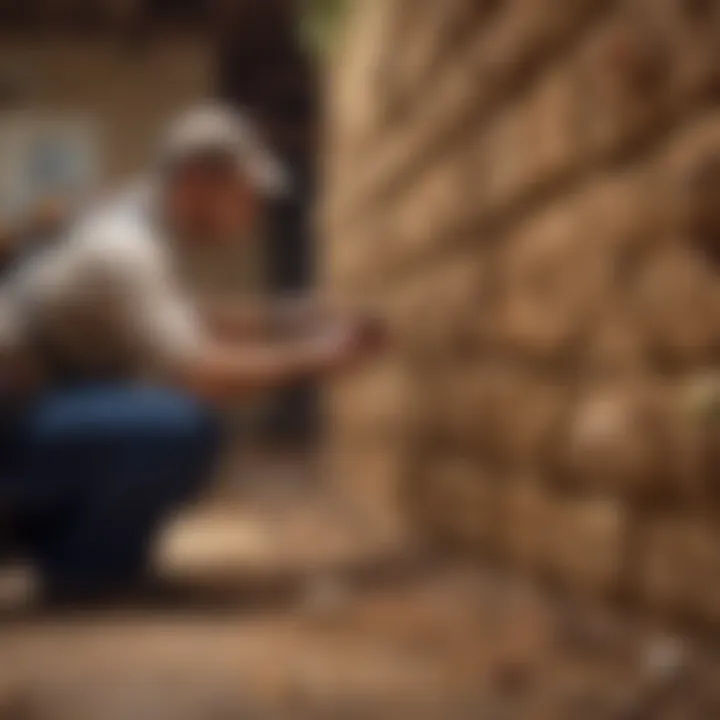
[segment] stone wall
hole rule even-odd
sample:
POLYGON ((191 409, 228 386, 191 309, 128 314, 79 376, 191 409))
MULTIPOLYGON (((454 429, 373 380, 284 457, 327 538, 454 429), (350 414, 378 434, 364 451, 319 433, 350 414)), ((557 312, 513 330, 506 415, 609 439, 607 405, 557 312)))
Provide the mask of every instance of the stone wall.
POLYGON ((322 210, 326 286, 331 295, 380 310, 396 333, 390 356, 332 388, 332 449, 338 475, 374 509, 398 507, 433 539, 550 577, 575 591, 640 602, 644 608, 720 622, 719 396, 720 318, 720 112, 715 103, 720 77, 720 4, 711 0, 364 0, 356 4, 329 71, 325 200, 322 210))

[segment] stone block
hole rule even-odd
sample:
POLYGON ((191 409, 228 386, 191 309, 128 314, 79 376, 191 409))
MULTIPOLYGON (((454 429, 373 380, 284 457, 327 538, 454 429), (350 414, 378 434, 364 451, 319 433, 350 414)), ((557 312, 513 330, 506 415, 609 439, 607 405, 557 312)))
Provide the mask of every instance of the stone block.
POLYGON ((608 271, 612 273, 618 288, 622 288, 624 280, 632 271, 655 248, 659 236, 667 232, 669 218, 666 205, 657 201, 662 192, 662 174, 651 157, 651 161, 632 166, 629 170, 607 174, 597 181, 590 183, 577 199, 577 233, 583 243, 598 248, 604 248, 608 271))
POLYGON ((410 375, 399 358, 390 356, 365 366, 357 371, 335 382, 328 399, 329 421, 341 427, 344 433, 354 436, 392 438, 400 439, 412 435, 413 421, 418 415, 416 405, 420 400, 419 394, 413 386, 410 375))
POLYGON ((602 306, 589 329, 582 355, 582 362, 589 374, 599 377, 620 377, 637 376, 652 370, 652 361, 644 326, 628 308, 626 295, 619 286, 613 297, 602 306))
POLYGON ((501 556, 513 565, 528 571, 536 571, 541 567, 545 567, 544 543, 550 520, 550 505, 548 493, 537 476, 533 475, 517 476, 500 479, 497 534, 496 542, 501 556))
POLYGON ((659 175, 663 180, 658 192, 663 206, 667 208, 668 227, 670 232, 686 236, 711 259, 716 261, 720 255, 720 215, 718 200, 720 196, 720 116, 716 113, 709 113, 685 128, 663 152, 657 162, 659 175))
POLYGON ((482 145, 476 155, 478 166, 475 174, 482 183, 482 191, 483 205, 487 212, 495 214, 506 212, 522 200, 524 195, 537 177, 538 169, 530 165, 530 161, 534 159, 533 148, 534 136, 532 124, 533 119, 528 99, 522 98, 499 113, 489 122, 483 131, 482 145))
POLYGON ((537 85, 531 90, 528 111, 530 119, 532 141, 528 149, 527 165, 536 175, 535 182, 548 185, 582 165, 585 157, 579 123, 580 115, 578 111, 579 91, 579 80, 577 67, 573 64, 562 64, 553 68, 541 78, 537 85))
POLYGON ((574 410, 569 416, 569 421, 560 444, 560 467, 564 481, 574 488, 623 498, 627 501, 639 497, 668 492, 672 479, 667 477, 668 469, 664 455, 670 449, 661 443, 666 440, 666 423, 667 397, 662 386, 636 379, 623 382, 606 383, 591 387, 580 394, 574 410))
POLYGON ((612 247, 583 236, 578 204, 571 199, 543 210, 538 217, 532 217, 511 236, 503 248, 503 294, 499 323, 504 342, 534 357, 550 359, 565 356, 574 350, 574 346, 611 289, 613 280, 612 247))
POLYGON ((551 503, 543 543, 545 557, 541 559, 547 570, 562 583, 582 593, 606 595, 615 591, 620 580, 624 559, 627 524, 627 512, 624 504, 608 499, 591 497, 587 498, 557 498, 551 503))
POLYGON ((661 122, 669 113, 669 73, 673 58, 667 39, 653 26, 627 12, 603 26, 596 36, 584 47, 578 60, 581 87, 583 91, 578 98, 583 136, 582 144, 595 156, 625 152, 646 132, 661 122))
POLYGON ((418 256, 448 244, 452 230, 457 218, 462 211, 458 206, 462 197, 461 166, 454 153, 448 153, 446 157, 422 171, 419 177, 410 181, 389 220, 393 239, 391 251, 394 261, 399 265, 414 261, 418 256))
POLYGON ((559 2, 550 2, 546 0, 517 0, 513 2, 502 2, 494 15, 485 41, 484 56, 485 73, 480 73, 480 79, 495 83, 500 95, 532 80, 543 69, 545 61, 549 58, 589 20, 595 11, 603 10, 603 3, 596 0, 563 0, 559 2))
POLYGON ((407 447, 393 439, 355 439, 337 438, 334 442, 331 431, 327 449, 322 455, 321 471, 337 492, 336 498, 345 504, 353 513, 359 526, 371 531, 385 532, 392 534, 406 529, 408 503, 405 493, 416 484, 415 467, 407 447))
POLYGON ((498 517, 497 510, 497 479, 474 460, 463 456, 449 458, 442 456, 429 462, 423 470, 425 481, 420 502, 421 510, 432 533, 436 538, 462 548, 480 552, 487 552, 491 549, 498 517))
POLYGON ((707 517, 678 516, 648 517, 637 533, 634 551, 635 563, 629 576, 636 598, 648 606, 664 612, 676 613, 712 622, 720 621, 720 538, 714 525, 707 517))
POLYGON ((422 273, 417 275, 408 292, 404 321, 399 329, 404 346, 414 355, 427 360, 454 358, 462 360, 465 355, 472 353, 478 341, 479 326, 478 313, 482 313, 482 302, 487 289, 485 271, 481 255, 470 248, 464 248, 449 257, 429 260, 422 273))
POLYGON ((718 55, 717 39, 720 28, 720 8, 715 2, 702 0, 630 0, 629 9, 645 24, 662 37, 673 57, 673 62, 669 68, 667 81, 672 101, 680 111, 683 104, 715 87, 718 79, 718 55))
POLYGON ((664 368, 695 367, 714 360, 720 340, 720 286, 715 269, 697 249, 683 238, 657 245, 654 253, 641 267, 633 284, 630 301, 632 307, 645 331, 654 361, 664 368))

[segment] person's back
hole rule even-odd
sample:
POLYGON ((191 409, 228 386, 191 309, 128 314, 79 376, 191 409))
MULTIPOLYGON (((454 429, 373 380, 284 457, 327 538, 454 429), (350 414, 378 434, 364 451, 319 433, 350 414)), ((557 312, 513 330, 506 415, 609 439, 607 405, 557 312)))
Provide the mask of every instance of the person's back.
POLYGON ((171 256, 166 243, 153 223, 149 198, 145 188, 135 187, 108 200, 75 222, 58 241, 18 267, 7 288, 5 307, 14 304, 17 321, 4 337, 41 354, 53 373, 86 378, 137 378, 162 372, 163 357, 182 350, 181 346, 192 343, 198 330, 189 304, 174 285, 171 256))

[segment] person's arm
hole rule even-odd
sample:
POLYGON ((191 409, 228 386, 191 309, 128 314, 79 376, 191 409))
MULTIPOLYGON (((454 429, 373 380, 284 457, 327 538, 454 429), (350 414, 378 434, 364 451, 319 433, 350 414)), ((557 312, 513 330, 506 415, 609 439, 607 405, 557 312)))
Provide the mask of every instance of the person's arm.
POLYGON ((352 319, 332 320, 316 324, 308 331, 281 333, 277 337, 219 334, 205 322, 204 313, 183 297, 174 284, 156 269, 152 272, 123 273, 132 279, 134 290, 123 295, 132 297, 134 308, 131 312, 140 342, 156 360, 156 365, 177 384, 209 399, 220 400, 237 399, 345 369, 377 347, 377 335, 367 322, 352 319))
POLYGON ((320 377, 346 368, 361 358, 368 348, 363 333, 357 328, 349 325, 310 339, 305 339, 263 343, 240 343, 209 341, 176 367, 175 376, 178 382, 193 392, 209 399, 220 400, 245 397, 256 393, 286 386, 313 377, 320 377))
POLYGON ((114 317, 113 321, 132 333, 133 343, 151 370, 194 392, 210 399, 231 400, 301 381, 306 378, 345 368, 372 348, 372 337, 361 322, 329 322, 314 332, 275 340, 222 337, 208 327, 202 310, 189 300, 174 281, 168 259, 156 243, 138 242, 133 234, 138 228, 101 228, 103 235, 93 228, 92 242, 83 245, 74 260, 72 277, 66 278, 68 287, 97 288, 107 300, 105 305, 114 317))
POLYGON ((200 312, 203 320, 216 338, 232 339, 273 338, 284 338, 314 332, 333 316, 320 301, 312 297, 297 296, 261 301, 226 299, 206 301, 201 304, 200 312))

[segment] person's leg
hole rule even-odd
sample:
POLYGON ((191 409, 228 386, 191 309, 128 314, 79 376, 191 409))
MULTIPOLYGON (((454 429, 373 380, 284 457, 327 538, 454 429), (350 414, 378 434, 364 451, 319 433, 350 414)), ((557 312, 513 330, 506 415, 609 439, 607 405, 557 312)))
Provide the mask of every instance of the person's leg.
POLYGON ((144 571, 150 544, 159 525, 171 511, 197 493, 210 474, 217 444, 216 424, 208 411, 189 398, 162 389, 119 387, 81 388, 59 392, 39 402, 29 414, 23 430, 24 444, 18 475, 21 494, 17 501, 30 523, 31 548, 49 584, 81 592, 129 583, 144 571))
POLYGON ((19 413, 15 401, 0 391, 0 562, 13 558, 19 550, 16 523, 15 510, 12 500, 14 485, 15 465, 17 444, 16 429, 16 423, 19 413))

